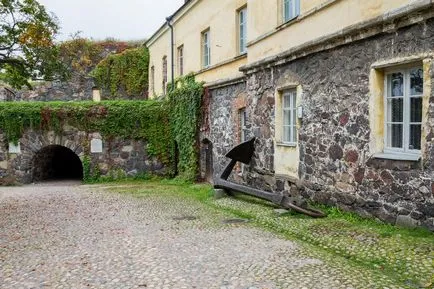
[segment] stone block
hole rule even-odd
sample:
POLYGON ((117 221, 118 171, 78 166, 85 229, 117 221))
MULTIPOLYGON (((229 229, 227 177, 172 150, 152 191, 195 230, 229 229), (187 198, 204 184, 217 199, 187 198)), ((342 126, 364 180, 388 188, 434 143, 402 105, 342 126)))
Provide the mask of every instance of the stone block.
POLYGON ((397 226, 409 228, 415 228, 419 226, 420 224, 421 223, 416 220, 415 220, 409 216, 403 215, 399 215, 396 220, 396 221, 395 225, 397 226))
POLYGON ((290 210, 282 209, 274 209, 274 212, 276 216, 282 216, 286 214, 290 213, 290 210))
POLYGON ((124 152, 125 152, 129 153, 133 151, 133 146, 127 145, 129 146, 124 146, 121 151, 124 152))
POLYGON ((346 193, 352 193, 356 190, 355 189, 353 186, 346 183, 340 182, 336 182, 335 187, 340 191, 346 193))
POLYGON ((1 169, 5 169, 5 171, 8 167, 8 161, 4 161, 0 162, 0 167, 1 169))
POLYGON ((224 189, 214 189, 214 195, 213 195, 215 199, 219 199, 224 198, 228 196, 228 192, 224 189))
POLYGON ((133 177, 137 175, 138 173, 138 171, 134 169, 135 170, 132 170, 128 172, 127 173, 128 178, 129 177, 133 177))

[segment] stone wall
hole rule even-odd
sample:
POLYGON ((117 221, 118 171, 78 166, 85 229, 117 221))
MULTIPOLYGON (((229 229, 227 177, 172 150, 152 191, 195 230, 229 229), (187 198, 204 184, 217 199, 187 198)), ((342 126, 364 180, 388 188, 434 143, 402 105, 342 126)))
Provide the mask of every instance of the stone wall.
MULTIPOLYGON (((53 132, 46 132, 26 131, 23 135, 19 142, 19 153, 10 153, 8 146, 4 141, 0 141, 0 184, 2 179, 13 179, 20 183, 29 183, 36 181, 35 176, 49 175, 49 172, 44 173, 39 171, 45 167, 38 153, 51 146, 60 146, 69 149, 83 161, 87 155, 90 159, 90 165, 92 172, 96 172, 102 176, 118 177, 133 176, 144 173, 151 174, 164 175, 169 171, 157 158, 149 156, 146 151, 147 143, 142 141, 128 140, 115 138, 113 139, 103 139, 98 132, 89 134, 69 127, 60 135, 53 132), (92 152, 91 141, 97 139, 102 140, 102 152, 92 152)), ((5 138, 0 134, 0 140, 5 138)))
POLYGON ((94 83, 93 79, 90 77, 76 75, 67 82, 53 81, 36 84, 32 90, 24 89, 16 92, 15 101, 77 101, 92 100, 94 83))
MULTIPOLYGON (((225 86, 218 89, 210 89, 208 95, 210 101, 206 104, 207 110, 205 111, 207 124, 202 123, 202 129, 200 135, 201 144, 206 146, 212 148, 213 178, 218 177, 223 171, 229 160, 224 155, 235 146, 240 143, 240 132, 238 110, 245 107, 244 103, 246 96, 246 89, 245 82, 243 81, 229 86, 225 86)), ((204 178, 206 169, 206 157, 203 153, 201 156, 201 174, 204 178)))
POLYGON ((3 86, 0 85, 0 101, 10 101, 14 100, 15 96, 15 94, 13 90, 7 87, 3 86))
MULTIPOLYGON (((384 33, 362 40, 319 52, 291 61, 281 62, 277 65, 267 65, 247 72, 246 99, 250 135, 258 138, 254 160, 251 165, 245 168, 240 182, 278 193, 290 194, 298 191, 303 196, 327 205, 337 205, 346 210, 354 211, 364 216, 377 218, 390 223, 421 225, 434 231, 434 84, 429 102, 423 160, 419 162, 384 160, 375 159, 370 151, 370 134, 369 111, 370 85, 369 78, 372 64, 381 61, 431 53, 434 40, 434 18, 420 23, 399 29, 390 33, 384 33), (297 179, 274 175, 274 118, 276 89, 289 83, 296 83, 302 86, 302 105, 304 112, 299 133, 300 162, 297 179)), ((236 135, 232 129, 234 122, 233 113, 237 108, 233 107, 234 97, 242 92, 243 85, 231 86, 211 90, 210 111, 210 132, 208 137, 214 144, 214 170, 218 174, 226 163, 224 155, 236 142, 236 135)), ((431 83, 434 83, 434 67, 430 68, 431 83)))

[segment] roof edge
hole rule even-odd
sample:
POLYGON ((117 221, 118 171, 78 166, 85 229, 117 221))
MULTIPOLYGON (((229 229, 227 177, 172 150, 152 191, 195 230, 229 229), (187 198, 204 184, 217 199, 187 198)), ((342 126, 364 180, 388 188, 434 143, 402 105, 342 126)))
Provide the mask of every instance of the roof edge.
MULTIPOLYGON (((161 25, 160 28, 158 28, 156 32, 149 37, 147 41, 144 42, 145 46, 149 47, 148 45, 152 42, 154 42, 155 38, 161 33, 162 33, 164 28, 167 28, 167 21, 161 25)), ((172 15, 168 16, 169 17, 173 18, 172 19, 179 15, 187 6, 192 5, 194 5, 191 3, 196 2, 200 0, 185 0, 185 3, 175 11, 172 15)))

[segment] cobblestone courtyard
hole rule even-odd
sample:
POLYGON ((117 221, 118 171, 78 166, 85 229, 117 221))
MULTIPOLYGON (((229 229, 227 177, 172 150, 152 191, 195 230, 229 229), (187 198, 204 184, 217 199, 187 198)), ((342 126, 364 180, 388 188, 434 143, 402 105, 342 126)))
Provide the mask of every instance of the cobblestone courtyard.
POLYGON ((362 267, 354 267, 345 260, 319 253, 303 244, 287 240, 247 223, 232 223, 234 217, 218 210, 212 210, 193 200, 170 195, 148 194, 141 196, 106 191, 103 186, 88 186, 52 184, 47 185, 6 188, 0 188, 0 288, 10 289, 21 288, 172 288, 264 289, 289 288, 402 288, 387 277, 362 267))

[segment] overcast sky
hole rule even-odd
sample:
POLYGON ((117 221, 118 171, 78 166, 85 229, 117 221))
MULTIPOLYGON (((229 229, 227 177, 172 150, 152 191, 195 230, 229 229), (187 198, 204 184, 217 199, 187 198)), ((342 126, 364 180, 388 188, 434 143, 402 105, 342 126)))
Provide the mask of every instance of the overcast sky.
POLYGON ((58 17, 61 27, 61 33, 57 39, 64 40, 70 38, 70 35, 78 31, 82 31, 82 36, 100 40, 111 37, 121 40, 136 40, 148 38, 164 23, 166 17, 175 12, 184 2, 184 0, 39 0, 38 2, 44 5, 47 11, 52 12, 58 17))

